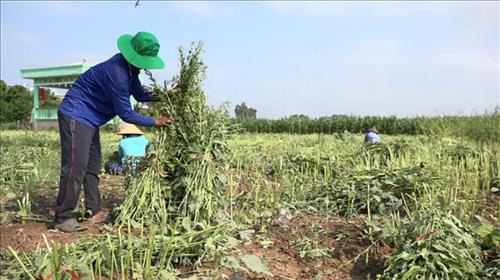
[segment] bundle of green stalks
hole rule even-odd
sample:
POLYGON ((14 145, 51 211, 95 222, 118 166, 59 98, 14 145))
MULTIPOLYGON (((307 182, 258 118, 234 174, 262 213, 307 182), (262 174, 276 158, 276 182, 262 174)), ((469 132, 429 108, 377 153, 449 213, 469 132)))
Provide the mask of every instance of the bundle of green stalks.
POLYGON ((170 115, 175 121, 173 125, 156 130, 153 151, 149 161, 149 165, 139 178, 131 179, 127 196, 120 208, 117 218, 118 223, 123 224, 130 220, 142 224, 167 224, 175 219, 188 217, 197 222, 212 223, 221 208, 224 188, 223 170, 226 166, 224 159, 226 148, 226 142, 231 134, 231 128, 229 124, 228 117, 224 107, 215 109, 208 106, 202 83, 205 77, 206 67, 201 60, 202 48, 202 43, 194 44, 187 54, 180 47, 180 73, 169 82, 165 82, 163 86, 159 86, 151 75, 154 93, 158 100, 154 106, 157 115, 170 115))

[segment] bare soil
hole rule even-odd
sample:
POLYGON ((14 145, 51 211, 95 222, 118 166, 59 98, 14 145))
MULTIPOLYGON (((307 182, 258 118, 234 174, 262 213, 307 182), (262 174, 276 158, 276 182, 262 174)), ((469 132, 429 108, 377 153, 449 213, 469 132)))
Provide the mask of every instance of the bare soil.
POLYGON ((382 272, 384 257, 390 253, 391 248, 381 248, 376 252, 372 253, 367 264, 364 257, 358 257, 368 248, 369 244, 362 236, 360 225, 362 220, 349 221, 336 217, 321 215, 315 215, 299 213, 289 220, 279 219, 272 224, 265 235, 272 243, 268 245, 257 237, 233 250, 231 255, 235 256, 252 255, 258 256, 266 263, 271 275, 243 271, 233 272, 229 270, 224 271, 223 278, 234 279, 275 279, 375 279, 375 275, 382 272), (313 240, 318 248, 324 249, 328 252, 326 256, 318 257, 300 257, 300 249, 295 245, 305 238, 313 240))
MULTIPOLYGON (((93 224, 84 220, 82 223, 88 230, 75 233, 66 233, 54 229, 53 219, 55 202, 58 191, 58 185, 50 185, 40 189, 35 193, 30 196, 32 204, 32 212, 36 218, 45 221, 32 220, 28 218, 26 222, 21 222, 14 218, 16 211, 15 207, 5 209, 8 214, 12 217, 11 222, 0 224, 0 250, 8 250, 8 247, 21 251, 28 250, 34 250, 41 247, 45 247, 44 236, 46 237, 47 241, 64 244, 71 243, 80 238, 92 238, 93 235, 101 233, 107 230, 103 224, 93 224)), ((100 188, 103 204, 103 210, 108 212, 121 201, 122 188, 122 178, 118 176, 104 175, 100 177, 100 188)))

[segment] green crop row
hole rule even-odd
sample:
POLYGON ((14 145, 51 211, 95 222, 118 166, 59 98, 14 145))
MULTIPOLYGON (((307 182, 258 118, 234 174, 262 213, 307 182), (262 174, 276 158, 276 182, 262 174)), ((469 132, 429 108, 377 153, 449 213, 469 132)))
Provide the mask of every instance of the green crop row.
POLYGON ((242 130, 251 133, 276 133, 309 134, 318 133, 331 134, 347 132, 354 133, 364 133, 368 128, 375 127, 383 134, 392 135, 398 135, 402 134, 411 135, 432 135, 455 136, 464 136, 474 140, 489 141, 498 141, 500 134, 500 114, 495 113, 475 116, 451 116, 429 117, 411 117, 399 118, 394 116, 388 117, 364 116, 337 116, 314 118, 310 118, 306 116, 292 117, 283 118, 275 120, 265 119, 232 119, 233 123, 239 125, 242 130))

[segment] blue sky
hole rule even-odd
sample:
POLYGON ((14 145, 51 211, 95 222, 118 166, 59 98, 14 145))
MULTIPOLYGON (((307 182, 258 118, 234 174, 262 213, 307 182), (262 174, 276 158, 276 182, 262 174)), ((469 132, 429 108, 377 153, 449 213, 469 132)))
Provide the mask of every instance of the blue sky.
POLYGON ((188 47, 192 41, 203 41, 205 45, 204 59, 208 66, 208 74, 205 86, 211 104, 216 105, 226 101, 231 102, 231 110, 242 101, 257 109, 258 117, 277 118, 294 114, 304 114, 315 117, 336 114, 413 116, 424 115, 481 113, 500 104, 499 43, 500 2, 240 2, 141 2, 139 8, 134 8, 134 2, 85 2, 1 1, 1 43, 0 76, 9 84, 25 84, 30 82, 21 79, 19 68, 52 66, 77 62, 83 58, 92 63, 104 61, 117 52, 116 41, 121 34, 148 31, 154 33, 161 43, 160 55, 167 63, 166 69, 154 72, 157 79, 166 80, 177 72, 178 46, 188 47))

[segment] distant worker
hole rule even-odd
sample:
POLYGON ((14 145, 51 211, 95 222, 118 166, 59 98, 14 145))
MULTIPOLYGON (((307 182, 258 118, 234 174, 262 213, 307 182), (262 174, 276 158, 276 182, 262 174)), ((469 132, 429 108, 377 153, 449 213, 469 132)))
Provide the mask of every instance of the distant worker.
POLYGON ((106 171, 112 174, 123 174, 132 175, 136 173, 139 162, 145 157, 147 149, 149 146, 149 140, 145 137, 143 132, 133 124, 124 123, 119 126, 118 134, 124 136, 120 142, 116 153, 117 157, 107 162, 105 167, 106 171))
POLYGON ((58 119, 61 148, 61 172, 59 190, 55 210, 56 229, 66 232, 85 230, 84 226, 80 225, 74 214, 79 198, 82 184, 84 189, 85 199, 85 204, 90 222, 99 223, 107 220, 109 214, 102 212, 101 199, 98 186, 101 167, 101 152, 99 128, 108 122, 117 115, 126 122, 143 126, 155 126, 162 127, 170 125, 173 121, 169 116, 163 116, 159 118, 145 117, 133 111, 130 101, 130 94, 139 102, 155 101, 152 94, 144 90, 138 78, 141 69, 164 69, 164 62, 158 55, 160 44, 153 34, 146 32, 139 32, 134 36, 126 34, 119 38, 117 44, 120 52, 106 61, 92 67, 81 75, 68 91, 58 110, 58 119))
POLYGON ((365 133, 365 137, 364 142, 367 143, 379 143, 381 140, 380 136, 378 135, 379 133, 377 129, 373 127, 369 129, 368 128, 366 135, 365 133))

